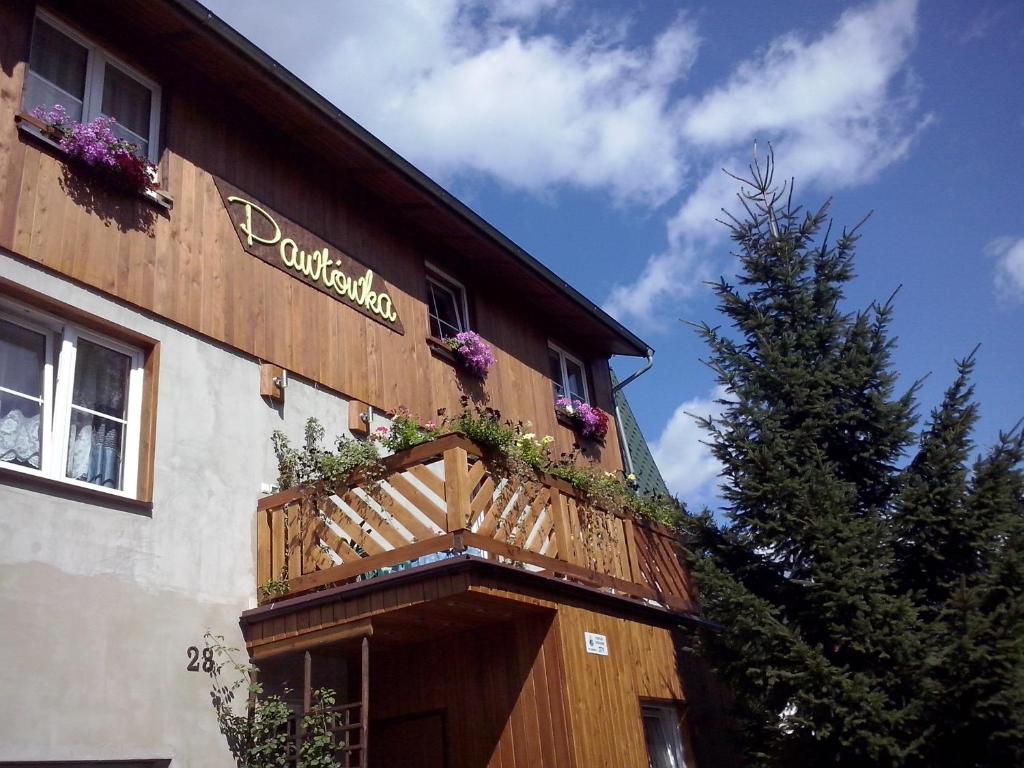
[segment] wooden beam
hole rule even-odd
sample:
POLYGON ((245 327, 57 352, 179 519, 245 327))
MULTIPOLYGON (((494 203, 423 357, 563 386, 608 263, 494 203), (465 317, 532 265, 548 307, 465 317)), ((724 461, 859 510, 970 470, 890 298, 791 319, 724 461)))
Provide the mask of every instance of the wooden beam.
POLYGON ((446 534, 365 558, 353 563, 340 565, 288 580, 289 595, 294 595, 326 585, 351 579, 364 573, 383 567, 391 566, 429 554, 445 551, 453 547, 453 534, 446 534))
POLYGON ((349 400, 348 423, 348 431, 357 436, 368 436, 370 428, 370 406, 358 400, 349 400))
POLYGON ((368 766, 369 697, 369 636, 364 636, 361 643, 361 693, 360 730, 360 765, 364 768, 368 766))
POLYGON ((282 638, 263 641, 255 641, 249 644, 250 659, 254 662, 258 662, 285 654, 304 652, 343 641, 373 635, 372 623, 368 618, 359 621, 344 623, 325 628, 301 633, 282 638))
POLYGON ((466 528, 470 517, 470 492, 468 472, 467 451, 461 446, 454 446, 444 452, 445 496, 447 511, 447 530, 452 531, 466 528))

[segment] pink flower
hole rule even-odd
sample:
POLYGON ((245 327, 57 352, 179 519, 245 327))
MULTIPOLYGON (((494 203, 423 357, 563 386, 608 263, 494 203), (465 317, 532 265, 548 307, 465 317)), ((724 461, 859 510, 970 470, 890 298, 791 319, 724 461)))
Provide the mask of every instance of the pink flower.
POLYGON ((598 440, 603 440, 607 433, 608 427, 608 416, 601 410, 581 400, 571 400, 566 397, 556 399, 556 409, 572 419, 577 426, 581 436, 598 440))
POLYGON ((455 336, 444 340, 447 347, 458 356, 461 364, 469 373, 482 379, 486 377, 490 368, 496 363, 496 359, 491 349, 477 333, 470 331, 460 333, 455 336))

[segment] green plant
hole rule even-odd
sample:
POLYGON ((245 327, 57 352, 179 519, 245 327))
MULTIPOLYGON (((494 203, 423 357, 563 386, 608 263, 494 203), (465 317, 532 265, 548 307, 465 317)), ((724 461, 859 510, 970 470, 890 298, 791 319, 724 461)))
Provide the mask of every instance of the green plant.
POLYGON ((606 510, 622 510, 637 518, 656 521, 674 527, 681 519, 682 509, 678 501, 669 497, 640 495, 634 490, 632 481, 583 462, 578 451, 564 454, 554 461, 549 453, 554 439, 551 435, 540 438, 528 431, 530 423, 503 421, 498 410, 471 404, 464 396, 461 411, 453 417, 446 416, 443 409, 438 411, 440 422, 422 420, 403 407, 394 414, 391 427, 380 427, 374 438, 390 451, 397 452, 429 441, 449 432, 457 432, 472 440, 488 451, 490 464, 501 475, 532 479, 539 473, 546 473, 565 481, 589 501, 606 510))
POLYGON ((468 400, 463 397, 463 410, 455 417, 445 422, 450 431, 459 432, 492 452, 514 456, 521 432, 508 423, 502 422, 500 412, 493 408, 477 406, 469 408, 468 400))
MULTIPOLYGON (((289 734, 288 724, 293 715, 291 707, 279 695, 265 695, 263 687, 257 680, 257 668, 253 665, 240 662, 236 659, 237 649, 227 646, 224 637, 207 632, 205 636, 206 646, 215 661, 209 673, 211 680, 211 701, 215 711, 220 731, 224 736, 238 768, 283 768, 295 759, 295 738, 289 734)), ((295 768, 341 768, 334 756, 338 746, 331 731, 334 715, 326 710, 335 704, 336 693, 327 687, 315 691, 315 704, 302 720, 304 735, 295 768)))
POLYGON ((337 438, 333 451, 323 448, 324 428, 317 419, 310 417, 306 423, 302 448, 293 448, 287 436, 278 429, 272 435, 272 443, 278 460, 279 486, 283 489, 309 483, 323 483, 326 488, 333 489, 343 485, 359 470, 372 471, 380 467, 380 456, 375 445, 371 442, 358 441, 342 436, 337 438))
POLYGON ((441 435, 442 431, 433 420, 425 421, 417 417, 405 407, 401 407, 392 417, 391 427, 381 427, 376 430, 373 437, 375 441, 379 442, 388 450, 394 453, 431 441, 441 435))
POLYGON ((266 582, 259 588, 261 596, 265 599, 270 600, 281 597, 288 594, 290 590, 287 580, 284 578, 279 579, 271 579, 266 582))
POLYGON ((302 719, 303 736, 298 765, 302 768, 333 768, 338 765, 335 758, 337 750, 344 744, 337 742, 332 730, 340 724, 338 714, 332 710, 336 703, 336 694, 331 688, 320 688, 313 692, 312 697, 313 704, 309 712, 302 719))

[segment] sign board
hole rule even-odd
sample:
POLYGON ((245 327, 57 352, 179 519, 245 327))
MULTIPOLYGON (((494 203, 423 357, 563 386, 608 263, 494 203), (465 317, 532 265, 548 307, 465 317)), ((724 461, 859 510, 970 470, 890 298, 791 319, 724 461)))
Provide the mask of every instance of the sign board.
POLYGON ((215 182, 236 233, 244 250, 250 254, 319 290, 400 334, 405 333, 387 285, 376 277, 372 270, 285 217, 268 209, 237 188, 215 176, 215 182))
POLYGON ((609 654, 606 635, 588 632, 584 632, 586 653, 604 656, 608 656, 609 654))

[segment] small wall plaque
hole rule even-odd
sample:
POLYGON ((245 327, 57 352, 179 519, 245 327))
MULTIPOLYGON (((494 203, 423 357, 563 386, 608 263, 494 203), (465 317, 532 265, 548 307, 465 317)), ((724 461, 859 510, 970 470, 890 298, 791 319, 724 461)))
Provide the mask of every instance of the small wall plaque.
POLYGON ((605 656, 609 655, 607 640, 605 635, 588 632, 584 632, 586 652, 595 655, 605 656))

